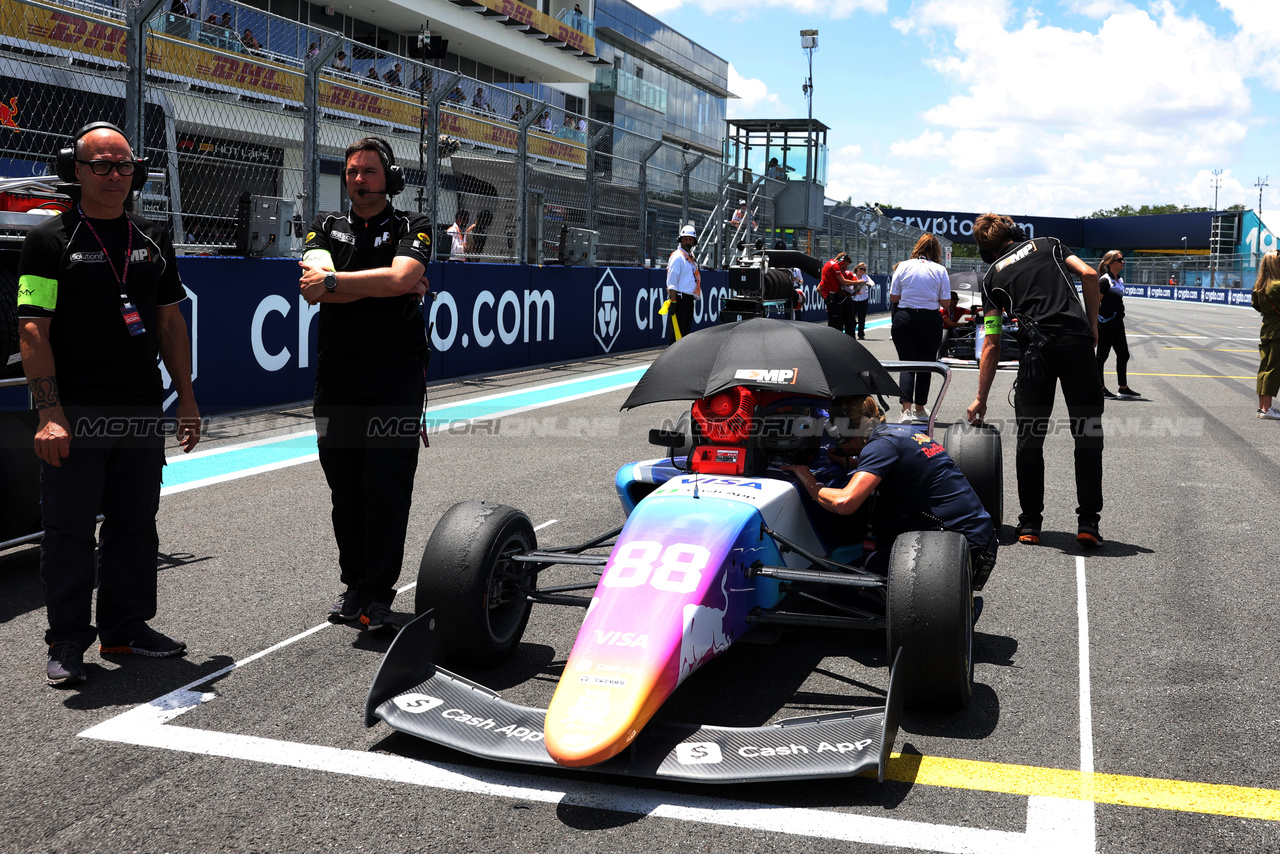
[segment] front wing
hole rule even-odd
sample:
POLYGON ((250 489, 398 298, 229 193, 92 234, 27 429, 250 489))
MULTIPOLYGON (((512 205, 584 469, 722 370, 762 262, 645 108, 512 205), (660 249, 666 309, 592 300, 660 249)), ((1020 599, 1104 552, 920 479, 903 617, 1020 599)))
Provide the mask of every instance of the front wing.
MULTIPOLYGON (((874 768, 882 782, 901 718, 901 700, 897 685, 899 669, 895 660, 885 707, 792 718, 767 726, 742 728, 649 722, 626 751, 601 764, 578 769, 618 775, 712 783, 722 783, 850 776, 874 768)), ((395 639, 380 668, 367 699, 365 721, 371 727, 381 718, 396 730, 473 755, 497 761, 561 768, 549 755, 544 740, 545 710, 510 704, 493 691, 433 664, 439 648, 433 612, 426 612, 404 628, 395 639)))

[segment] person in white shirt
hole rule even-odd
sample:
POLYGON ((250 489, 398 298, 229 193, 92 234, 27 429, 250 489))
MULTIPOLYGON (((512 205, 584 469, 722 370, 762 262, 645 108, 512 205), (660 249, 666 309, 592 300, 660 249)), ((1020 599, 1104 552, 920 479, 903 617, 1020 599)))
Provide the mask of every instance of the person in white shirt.
POLYGON ((749 216, 747 207, 748 203, 746 199, 741 199, 731 218, 731 224, 736 228, 745 221, 749 220, 752 229, 756 229, 756 223, 753 217, 749 216))
POLYGON ((469 212, 465 210, 459 210, 455 218, 455 223, 448 228, 447 232, 451 239, 451 252, 449 260, 463 262, 467 260, 467 245, 469 234, 467 226, 469 219, 469 212))
POLYGON ((700 273, 692 253, 697 237, 695 226, 689 224, 681 228, 678 240, 679 247, 670 255, 667 270, 667 303, 662 310, 669 317, 668 329, 669 343, 678 340, 690 331, 693 324, 694 300, 701 296, 700 273))
MULTIPOLYGON (((934 234, 925 234, 916 242, 909 259, 899 263, 893 273, 889 298, 893 313, 891 334, 899 359, 905 361, 934 361, 937 357, 943 330, 941 307, 952 302, 949 277, 946 268, 941 265, 941 247, 934 234)), ((900 373, 902 423, 928 423, 925 407, 929 397, 931 374, 900 373)))
POLYGON ((867 268, 865 263, 858 263, 854 269, 854 274, 858 281, 857 284, 843 286, 845 290, 851 294, 853 315, 850 332, 856 330, 856 338, 866 340, 865 330, 866 318, 871 287, 874 283, 867 274, 867 268))

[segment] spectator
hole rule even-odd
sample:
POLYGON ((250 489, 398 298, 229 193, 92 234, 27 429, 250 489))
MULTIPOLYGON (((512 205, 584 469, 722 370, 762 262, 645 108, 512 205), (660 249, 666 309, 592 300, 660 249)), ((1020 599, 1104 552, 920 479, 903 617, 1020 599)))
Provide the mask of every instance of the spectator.
POLYGON ((233 30, 234 26, 232 16, 230 12, 224 12, 221 17, 220 26, 229 30, 233 30))
POLYGON ((542 130, 549 133, 553 131, 553 124, 549 110, 544 110, 539 119, 539 125, 542 130))
POLYGON ((458 104, 465 104, 466 102, 465 94, 460 86, 455 86, 453 90, 446 96, 445 100, 451 103, 458 104))
POLYGON ((578 3, 575 3, 570 18, 570 25, 575 29, 581 31, 583 28, 583 21, 585 16, 578 3))
POLYGON ((352 69, 346 55, 345 51, 340 49, 337 53, 332 65, 333 70, 350 73, 352 69))
POLYGON ((377 82, 381 82, 381 78, 379 76, 375 65, 371 65, 367 71, 367 79, 377 82))
POLYGON ((254 36, 250 28, 246 28, 241 38, 242 44, 251 51, 256 51, 261 50, 261 46, 254 36))
POLYGON ((177 15, 189 18, 196 18, 198 14, 193 0, 173 0, 170 10, 171 14, 177 15))
POLYGON ((317 42, 311 42, 308 49, 307 53, 307 57, 313 57, 319 55, 319 48, 317 42))
POLYGON ((483 86, 477 86, 476 90, 471 102, 471 107, 478 111, 491 112, 493 107, 486 101, 483 86))
POLYGON ((1275 250, 1264 254, 1258 268, 1258 274, 1251 298, 1253 308, 1262 315, 1259 350, 1260 358, 1256 389, 1259 401, 1257 415, 1259 419, 1280 420, 1280 409, 1274 405, 1274 398, 1280 389, 1280 257, 1275 250))
POLYGON ((524 118, 525 114, 523 107, 520 103, 517 103, 511 115, 511 121, 515 122, 519 122, 524 118))
POLYGON ((768 163, 766 170, 766 177, 771 179, 780 180, 786 180, 786 171, 784 167, 779 164, 778 159, 774 156, 768 163))
POLYGON ((383 79, 387 84, 398 87, 403 87, 401 75, 402 69, 402 63, 396 62, 391 69, 384 74, 383 79))
POLYGON ((469 219, 469 212, 461 208, 456 215, 454 224, 446 230, 451 239, 451 253, 448 260, 462 262, 467 261, 468 239, 472 231, 467 226, 469 219))

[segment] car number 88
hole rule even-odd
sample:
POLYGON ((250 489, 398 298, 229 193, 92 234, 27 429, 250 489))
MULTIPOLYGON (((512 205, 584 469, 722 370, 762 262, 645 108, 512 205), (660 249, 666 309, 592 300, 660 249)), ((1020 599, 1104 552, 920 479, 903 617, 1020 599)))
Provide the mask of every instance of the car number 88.
POLYGON ((684 594, 696 591, 702 576, 701 572, 709 563, 710 551, 704 547, 692 544, 678 543, 664 547, 660 542, 635 540, 625 544, 619 549, 609 570, 602 579, 604 587, 633 588, 647 584, 661 591, 684 594))

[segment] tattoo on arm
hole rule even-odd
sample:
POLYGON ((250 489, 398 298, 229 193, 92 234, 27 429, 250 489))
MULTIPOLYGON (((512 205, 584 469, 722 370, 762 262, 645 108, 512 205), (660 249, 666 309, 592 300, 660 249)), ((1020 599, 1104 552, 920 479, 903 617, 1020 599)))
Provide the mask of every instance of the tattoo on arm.
POLYGON ((36 409, 45 409, 59 407, 61 403, 56 376, 47 376, 45 377, 37 377, 30 379, 29 383, 36 409))

